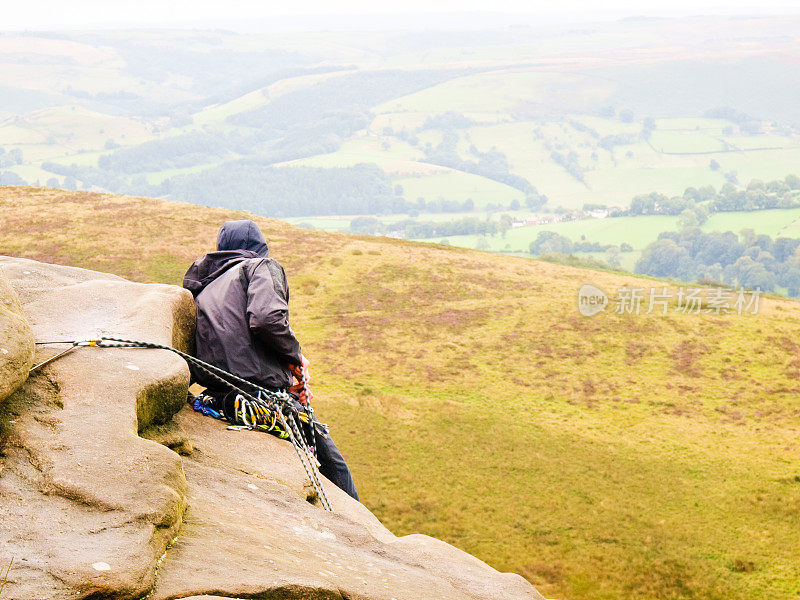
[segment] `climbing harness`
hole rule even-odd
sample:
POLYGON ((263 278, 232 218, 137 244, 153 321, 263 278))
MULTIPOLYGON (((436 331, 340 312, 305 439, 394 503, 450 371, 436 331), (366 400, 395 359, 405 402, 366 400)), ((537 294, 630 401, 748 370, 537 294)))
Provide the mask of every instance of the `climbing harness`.
POLYGON ((30 373, 54 361, 81 346, 93 346, 101 348, 142 348, 168 350, 180 356, 190 364, 211 378, 235 392, 234 403, 234 424, 229 429, 254 429, 272 433, 279 425, 281 432, 276 434, 291 442, 310 481, 323 507, 329 511, 333 510, 324 489, 318 470, 318 463, 309 446, 308 442, 302 432, 300 423, 309 423, 313 431, 314 417, 309 405, 307 415, 294 407, 292 396, 283 391, 269 390, 172 347, 158 344, 110 337, 101 337, 92 340, 37 342, 37 345, 72 344, 69 348, 32 367, 30 373))

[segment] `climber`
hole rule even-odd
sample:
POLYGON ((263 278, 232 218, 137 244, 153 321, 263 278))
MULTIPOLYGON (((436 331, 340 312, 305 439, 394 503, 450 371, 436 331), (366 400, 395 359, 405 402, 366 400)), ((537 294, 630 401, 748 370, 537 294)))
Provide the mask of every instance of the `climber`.
MULTIPOLYGON (((199 359, 270 390, 290 392, 296 409, 309 417, 314 439, 308 443, 315 447, 321 473, 356 500, 358 496, 350 471, 325 426, 314 419, 309 404, 312 397, 309 388, 309 363, 302 354, 300 345, 288 322, 289 287, 284 270, 276 260, 268 257, 268 246, 257 224, 250 220, 224 222, 217 237, 217 251, 209 253, 195 261, 185 274, 182 285, 194 295, 197 311, 196 350, 199 359)), ((198 371, 192 374, 198 383, 207 388, 204 395, 219 413, 225 413, 226 391, 198 371)))

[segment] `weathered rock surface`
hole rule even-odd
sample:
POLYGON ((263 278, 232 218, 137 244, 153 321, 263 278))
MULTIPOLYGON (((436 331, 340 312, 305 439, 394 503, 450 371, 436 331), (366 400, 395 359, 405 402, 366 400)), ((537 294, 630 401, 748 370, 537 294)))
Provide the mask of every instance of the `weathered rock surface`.
POLYGON ((4 271, 0 267, 0 401, 4 400, 24 382, 33 363, 34 353, 34 342, 31 330, 23 315, 17 294, 6 278, 4 271))
MULTIPOLYGON (((189 372, 181 358, 163 351, 86 348, 79 348, 38 371, 0 406, 0 566, 14 561, 3 597, 17 599, 138 598, 150 591, 158 559, 178 531, 186 504, 186 482, 179 456, 166 447, 139 437, 138 431, 155 422, 168 420, 183 404, 189 372)), ((117 277, 21 260, 0 259, 1 264, 18 294, 37 340, 77 340, 102 333, 129 336, 187 347, 187 331, 194 315, 191 295, 172 286, 134 284, 117 277)), ((43 359, 65 348, 48 345, 37 358, 43 359)))
MULTIPOLYGON (((389 599, 542 599, 520 576, 499 573, 475 558, 431 537, 418 535, 395 537, 363 506, 327 482, 326 489, 335 510, 332 514, 308 502, 309 482, 290 444, 260 432, 228 431, 223 423, 195 413, 184 403, 189 374, 183 361, 169 352, 152 350, 80 348, 36 373, 0 407, 0 566, 15 558, 4 599, 138 599, 149 593, 152 600, 242 598, 389 599)), ((171 286, 134 284, 113 276, 0 257, 38 339, 74 339, 104 334, 188 347, 194 310, 190 294, 171 286)))

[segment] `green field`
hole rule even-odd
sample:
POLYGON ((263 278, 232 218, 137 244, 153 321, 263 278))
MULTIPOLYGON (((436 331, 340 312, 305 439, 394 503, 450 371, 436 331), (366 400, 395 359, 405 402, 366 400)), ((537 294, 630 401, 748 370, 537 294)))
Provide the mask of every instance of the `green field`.
POLYGON ((75 164, 79 166, 96 166, 98 161, 99 157, 104 155, 108 152, 85 152, 83 153, 74 154, 67 156, 61 156, 53 159, 52 162, 64 165, 70 165, 75 164))
POLYGON ((502 74, 490 73, 473 75, 459 78, 407 96, 392 100, 375 108, 377 113, 420 112, 437 113, 444 106, 453 111, 460 112, 495 114, 508 111, 524 100, 542 100, 546 83, 562 76, 543 73, 511 73, 502 74))
POLYGON ((375 163, 391 175, 439 172, 445 170, 440 167, 428 164, 421 160, 423 156, 421 151, 400 140, 394 139, 388 140, 376 135, 372 135, 349 140, 336 152, 293 161, 283 164, 287 166, 309 166, 326 168, 351 166, 362 163, 375 163))
POLYGON ((748 212, 729 212, 712 214, 702 228, 706 231, 731 231, 737 233, 746 228, 751 228, 758 234, 765 234, 771 237, 800 237, 800 209, 788 209, 786 210, 768 210, 748 212))
POLYGON ((267 103, 268 99, 263 90, 259 89, 248 93, 231 101, 206 107, 193 115, 193 122, 195 126, 200 126, 224 123, 225 119, 231 115, 254 109, 267 103))
POLYGON ((766 181, 776 179, 782 179, 785 175, 800 172, 800 149, 793 147, 779 150, 756 150, 745 152, 738 152, 721 155, 717 158, 724 171, 732 170, 737 171, 739 180, 745 183, 753 179, 760 179, 766 181))
POLYGON ((743 150, 741 151, 751 150, 797 148, 798 144, 798 139, 776 135, 772 136, 756 135, 741 135, 739 136, 730 136, 725 138, 725 141, 737 150, 743 150))
POLYGON ((666 154, 706 154, 718 152, 725 150, 725 145, 723 141, 717 138, 702 132, 661 130, 657 130, 651 135, 650 143, 658 152, 666 154))

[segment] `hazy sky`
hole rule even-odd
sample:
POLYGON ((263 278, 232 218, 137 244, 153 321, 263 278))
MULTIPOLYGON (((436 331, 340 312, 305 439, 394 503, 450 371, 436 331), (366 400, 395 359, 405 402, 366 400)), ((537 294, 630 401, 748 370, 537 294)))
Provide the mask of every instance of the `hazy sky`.
MULTIPOLYGON (((312 29, 323 27, 326 21, 318 16, 336 14, 363 17, 365 22, 392 24, 390 14, 402 15, 398 23, 405 27, 413 24, 417 15, 421 26, 448 25, 448 20, 441 13, 503 13, 523 16, 521 21, 550 23, 584 20, 606 20, 632 16, 749 15, 800 14, 797 0, 765 0, 761 2, 750 0, 575 0, 548 1, 490 0, 410 0, 383 2, 372 0, 297 0, 277 2, 245 0, 12 0, 4 0, 0 21, 0 30, 86 28, 114 26, 188 25, 206 27, 247 27, 257 21, 272 19, 294 29, 302 26, 303 19, 286 17, 303 17, 312 29)), ((348 22, 358 23, 358 18, 333 20, 334 27, 340 28, 348 22)), ((463 14, 455 22, 470 22, 463 14)), ((496 15, 495 20, 502 23, 502 18, 496 15)))

